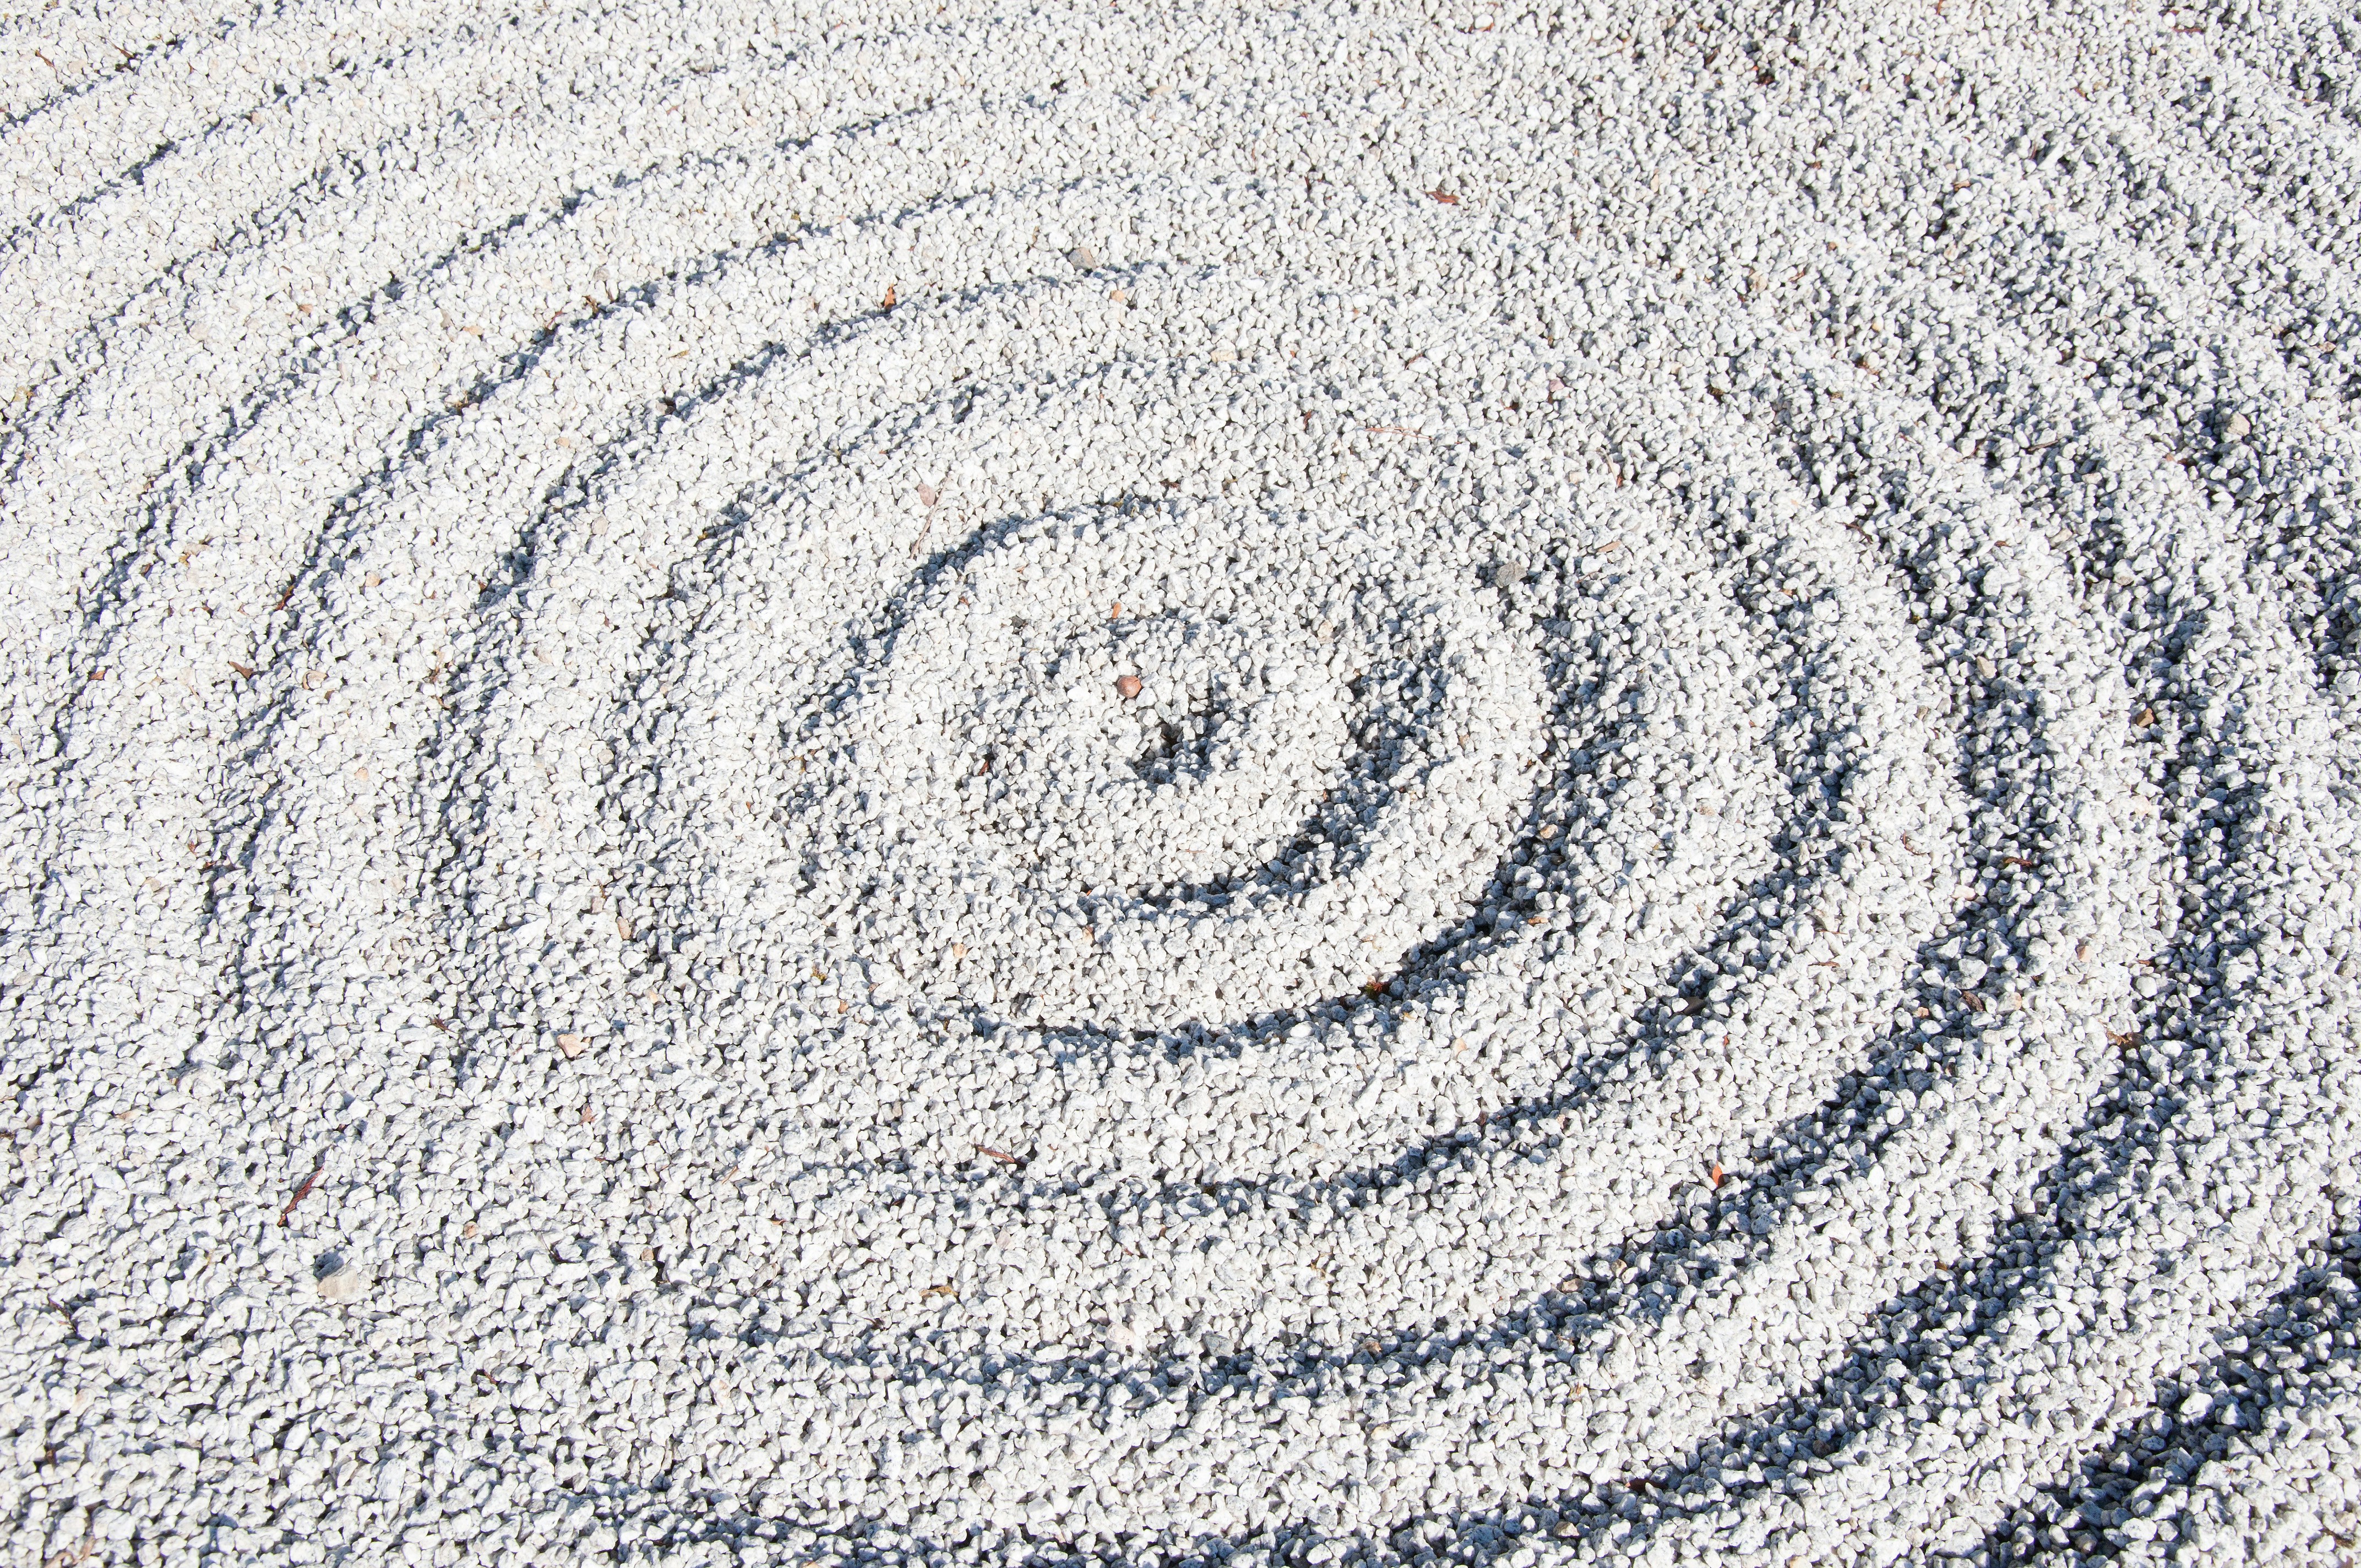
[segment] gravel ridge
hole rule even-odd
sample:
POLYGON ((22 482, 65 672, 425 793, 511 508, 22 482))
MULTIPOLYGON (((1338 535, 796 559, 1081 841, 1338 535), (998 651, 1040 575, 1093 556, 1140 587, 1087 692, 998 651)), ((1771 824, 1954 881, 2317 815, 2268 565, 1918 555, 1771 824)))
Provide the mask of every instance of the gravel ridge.
POLYGON ((0 1533, 11 1562, 1287 1565, 2350 1561, 2361 1540, 2361 570, 2356 570, 2361 25, 2315 5, 1572 5, 475 6, 368 0, 245 10, 142 0, 0 11, 0 1053, 10 1091, 0 1185, 0 1533))

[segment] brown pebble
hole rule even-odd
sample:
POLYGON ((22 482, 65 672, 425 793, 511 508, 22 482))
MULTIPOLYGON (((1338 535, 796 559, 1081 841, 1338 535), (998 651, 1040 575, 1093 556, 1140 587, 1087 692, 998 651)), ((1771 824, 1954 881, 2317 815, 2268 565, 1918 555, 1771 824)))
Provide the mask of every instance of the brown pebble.
POLYGON ((1142 684, 1137 676, 1126 675, 1119 678, 1116 684, 1119 694, 1126 700, 1136 697, 1142 688, 1142 684))

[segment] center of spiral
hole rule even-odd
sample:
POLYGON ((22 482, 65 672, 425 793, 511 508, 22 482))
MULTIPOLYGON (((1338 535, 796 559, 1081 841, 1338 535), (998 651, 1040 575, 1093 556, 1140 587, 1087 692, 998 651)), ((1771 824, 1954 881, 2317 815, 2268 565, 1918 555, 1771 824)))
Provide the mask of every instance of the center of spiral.
MULTIPOLYGON (((1005 636, 986 628, 972 673, 987 679, 962 707, 963 777, 989 781, 970 788, 968 819, 1029 863, 1036 890, 1095 897, 1113 888, 1154 898, 1180 886, 1235 880, 1277 853, 1339 777, 1349 755, 1348 707, 1332 647, 1322 648, 1286 605, 1207 614, 1183 605, 1126 619, 1116 610, 1077 622, 1062 607, 1023 597, 1037 615, 1007 614, 1005 636)), ((986 592, 995 613, 1018 596, 986 592)), ((972 590, 997 574, 974 573, 972 590)))
POLYGON ((807 855, 835 868, 858 864, 865 896, 844 915, 867 953, 941 1003, 993 1014, 1122 1027, 1225 1022, 1360 989, 1458 913, 1491 878, 1539 740, 1542 694, 1535 657, 1509 634, 1488 589, 1453 574, 1400 567, 1357 532, 1323 531, 1307 520, 1211 505, 1135 516, 1094 512, 1009 529, 912 589, 829 710, 798 810, 807 855))

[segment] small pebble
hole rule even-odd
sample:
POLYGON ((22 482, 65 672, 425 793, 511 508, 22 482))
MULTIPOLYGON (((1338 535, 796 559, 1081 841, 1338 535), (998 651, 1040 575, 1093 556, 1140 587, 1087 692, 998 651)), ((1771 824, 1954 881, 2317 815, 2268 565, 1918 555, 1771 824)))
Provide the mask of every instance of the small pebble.
POLYGON ((323 1299, 334 1302, 346 1302, 359 1299, 368 1289, 370 1282, 365 1272, 350 1261, 344 1261, 317 1279, 317 1288, 323 1299))

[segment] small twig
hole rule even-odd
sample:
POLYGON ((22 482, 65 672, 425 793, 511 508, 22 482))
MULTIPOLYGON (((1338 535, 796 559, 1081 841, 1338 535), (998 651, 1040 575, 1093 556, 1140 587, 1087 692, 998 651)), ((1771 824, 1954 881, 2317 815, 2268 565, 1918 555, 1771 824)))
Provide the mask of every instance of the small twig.
POLYGON ((324 1168, 325 1157, 324 1152, 318 1157, 313 1168, 297 1189, 282 1211, 278 1222, 280 1227, 286 1227, 293 1211, 313 1188, 324 1168))
POLYGON ((992 1147, 978 1144, 973 1146, 977 1152, 996 1160, 1014 1166, 1023 1163, 1018 1157, 992 1147))

